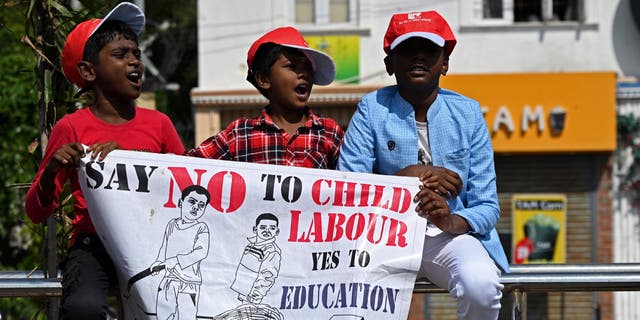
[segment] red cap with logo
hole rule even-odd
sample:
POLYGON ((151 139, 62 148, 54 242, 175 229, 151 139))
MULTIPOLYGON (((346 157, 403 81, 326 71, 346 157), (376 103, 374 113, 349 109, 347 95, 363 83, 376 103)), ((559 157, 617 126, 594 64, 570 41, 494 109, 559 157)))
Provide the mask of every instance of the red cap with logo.
POLYGON ((326 54, 320 51, 310 48, 300 32, 296 29, 292 27, 281 27, 273 30, 265 34, 254 42, 250 48, 247 55, 248 77, 252 76, 253 61, 256 53, 262 44, 273 43, 283 46, 298 49, 302 51, 312 63, 314 74, 314 83, 320 85, 328 85, 335 79, 335 66, 333 60, 326 54))
POLYGON ((125 22, 138 36, 142 33, 145 23, 145 17, 143 11, 137 6, 128 2, 122 2, 113 9, 102 19, 93 19, 82 22, 75 27, 68 35, 65 42, 62 53, 62 65, 64 74, 68 79, 82 89, 86 84, 84 80, 80 75, 77 68, 78 63, 83 59, 85 46, 88 40, 100 27, 105 21, 112 20, 119 20, 125 22))
POLYGON ((449 25, 443 17, 435 11, 428 11, 426 12, 417 12, 394 14, 391 18, 387 31, 385 35, 383 49, 388 54, 398 45, 409 38, 414 37, 419 37, 427 39, 439 46, 443 47, 446 55, 450 55, 457 41, 449 25))

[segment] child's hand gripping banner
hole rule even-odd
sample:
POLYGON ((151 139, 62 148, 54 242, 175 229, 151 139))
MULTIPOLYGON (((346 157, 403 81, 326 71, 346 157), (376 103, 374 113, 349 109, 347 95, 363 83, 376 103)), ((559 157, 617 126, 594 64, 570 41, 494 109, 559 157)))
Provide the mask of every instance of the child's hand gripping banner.
POLYGON ((84 157, 79 176, 92 220, 117 269, 126 319, 406 319, 416 276, 420 264, 426 221, 415 213, 412 199, 418 190, 419 181, 415 178, 397 177, 203 159, 172 155, 154 154, 118 150, 113 152, 102 163, 84 157))

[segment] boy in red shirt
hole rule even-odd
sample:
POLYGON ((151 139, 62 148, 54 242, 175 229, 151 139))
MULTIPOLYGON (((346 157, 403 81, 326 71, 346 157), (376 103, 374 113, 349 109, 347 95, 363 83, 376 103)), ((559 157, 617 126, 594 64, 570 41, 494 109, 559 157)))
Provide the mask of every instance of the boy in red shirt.
POLYGON ((216 135, 209 138, 197 147, 187 152, 187 155, 205 158, 327 169, 335 169, 344 132, 336 121, 313 113, 307 104, 313 84, 329 85, 335 77, 335 65, 328 55, 310 48, 298 30, 292 27, 276 28, 267 33, 253 43, 248 52, 247 64, 249 68, 247 79, 270 101, 257 118, 239 118, 216 135))
POLYGON ((62 63, 65 76, 83 90, 93 90, 95 98, 92 104, 65 116, 57 122, 51 133, 42 163, 27 194, 26 211, 29 218, 35 223, 42 223, 53 213, 59 203, 59 197, 65 183, 69 180, 74 202, 73 227, 68 255, 62 267, 63 277, 62 318, 67 319, 105 319, 108 293, 110 287, 117 284, 113 263, 102 245, 90 220, 84 197, 81 192, 76 169, 85 153, 83 145, 89 146, 86 152, 102 160, 111 151, 118 148, 122 149, 149 152, 183 154, 184 147, 170 119, 160 112, 137 107, 134 100, 140 96, 144 66, 140 58, 141 53, 138 47, 138 37, 144 28, 145 18, 141 9, 130 3, 122 2, 102 19, 90 19, 79 24, 68 34, 62 53, 62 63))

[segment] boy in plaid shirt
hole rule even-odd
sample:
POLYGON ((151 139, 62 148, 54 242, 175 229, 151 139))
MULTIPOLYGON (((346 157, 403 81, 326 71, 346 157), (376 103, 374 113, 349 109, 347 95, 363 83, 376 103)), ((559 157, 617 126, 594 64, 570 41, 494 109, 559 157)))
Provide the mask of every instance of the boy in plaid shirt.
POLYGON ((310 48, 298 30, 292 27, 284 27, 275 29, 267 33, 253 43, 248 52, 247 64, 249 68, 247 78, 269 102, 257 118, 238 118, 226 128, 186 153, 190 156, 215 159, 327 169, 335 169, 344 132, 336 121, 313 113, 307 105, 313 84, 329 85, 335 77, 335 65, 329 56, 321 52, 310 48))

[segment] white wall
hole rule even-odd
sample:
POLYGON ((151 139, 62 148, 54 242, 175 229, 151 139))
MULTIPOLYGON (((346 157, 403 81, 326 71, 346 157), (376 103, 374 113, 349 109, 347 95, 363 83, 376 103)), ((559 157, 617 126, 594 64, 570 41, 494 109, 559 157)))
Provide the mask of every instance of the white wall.
MULTIPOLYGON (((638 166, 634 162, 631 147, 618 149, 614 158, 612 175, 613 181, 613 207, 614 211, 613 218, 613 256, 614 262, 623 263, 636 263, 640 261, 640 209, 633 202, 637 196, 634 192, 626 191, 621 187, 623 180, 633 165, 638 166)), ((615 319, 640 319, 640 292, 614 292, 614 303, 615 319)), ((622 115, 632 115, 640 118, 640 96, 636 93, 634 98, 618 99, 618 113, 622 115)))
MULTIPOLYGON (((451 57, 449 73, 488 73, 616 71, 620 78, 640 78, 640 32, 632 20, 629 1, 639 0, 584 0, 587 20, 581 25, 536 24, 527 26, 479 26, 470 19, 472 8, 479 0, 358 0, 358 24, 342 31, 360 33, 360 76, 364 85, 393 83, 393 79, 384 72, 382 42, 390 16, 398 12, 437 10, 448 20, 459 41, 451 57)), ((246 54, 251 43, 266 32, 276 27, 293 25, 294 0, 202 0, 198 2, 199 74, 199 87, 194 91, 214 91, 253 88, 246 80, 246 54)), ((614 192, 615 205, 614 212, 614 258, 616 262, 638 262, 639 249, 637 208, 631 208, 628 197, 614 192)), ((640 293, 616 293, 616 319, 636 319, 640 313, 640 293)), ((296 26, 304 32, 321 32, 316 28, 296 26)))
POLYGON ((277 25, 272 17, 272 13, 277 14, 274 9, 275 4, 280 1, 270 0, 241 0, 219 1, 204 0, 198 2, 198 80, 199 86, 211 90, 219 90, 249 87, 245 80, 247 70, 246 63, 246 54, 251 43, 264 33, 277 25))
MULTIPOLYGON (((466 20, 473 0, 443 1, 407 0, 360 0, 357 31, 361 34, 360 51, 360 74, 364 84, 391 83, 393 79, 384 73, 382 42, 389 18, 393 13, 436 9, 449 21, 458 39, 458 43, 451 57, 450 73, 554 72, 614 70, 621 76, 640 76, 640 32, 633 23, 629 9, 629 0, 600 1, 596 0, 585 0, 587 21, 581 25, 550 25, 483 27, 475 26, 466 20)), ((199 90, 223 90, 252 88, 245 80, 246 72, 246 52, 253 41, 272 28, 293 24, 293 0, 241 0, 221 1, 201 0, 198 6, 199 68, 199 90)), ((313 28, 296 26, 303 31, 319 31, 313 28)))

